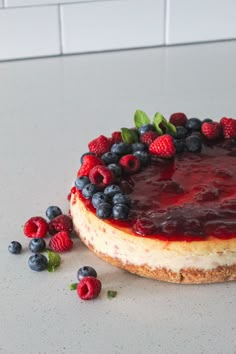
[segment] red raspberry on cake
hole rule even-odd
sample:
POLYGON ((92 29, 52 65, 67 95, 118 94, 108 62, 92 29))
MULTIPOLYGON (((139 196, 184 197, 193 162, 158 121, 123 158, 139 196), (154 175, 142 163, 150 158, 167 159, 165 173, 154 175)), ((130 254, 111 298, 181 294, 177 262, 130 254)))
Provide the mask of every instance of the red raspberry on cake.
POLYGON ((70 250, 73 246, 73 241, 70 239, 69 234, 69 233, 65 231, 61 231, 52 237, 49 243, 49 245, 50 249, 56 252, 64 252, 70 250))
POLYGON ((163 158, 169 158, 174 156, 176 150, 175 149, 173 138, 170 135, 166 134, 155 139, 153 143, 149 146, 149 152, 151 152, 153 154, 163 158))
POLYGON ((102 285, 100 280, 92 276, 87 276, 80 281, 77 286, 77 293, 80 298, 84 300, 90 300, 95 298, 99 295, 101 291, 102 285))
POLYGON ((118 143, 122 142, 123 140, 122 141, 122 136, 120 131, 116 131, 112 133, 111 142, 112 145, 118 143))
POLYGON ((25 235, 30 238, 43 238, 46 236, 48 229, 48 225, 47 221, 43 218, 39 216, 35 216, 37 217, 32 217, 25 223, 24 228, 23 230, 25 235))
POLYGON ((201 130, 203 134, 207 139, 211 140, 215 139, 219 137, 221 133, 221 127, 219 123, 215 122, 206 122, 202 124, 201 129, 201 130))
POLYGON ((174 113, 170 116, 169 121, 172 124, 176 126, 185 126, 187 122, 187 118, 185 114, 181 112, 176 112, 178 113, 174 113))
POLYGON ((115 177, 113 173, 108 167, 100 165, 99 165, 92 168, 89 174, 89 178, 91 182, 99 187, 103 187, 113 183, 115 179, 115 177))
POLYGON ((153 131, 149 131, 141 135, 140 140, 141 142, 146 144, 149 145, 158 137, 158 133, 153 131))
POLYGON ((91 155, 85 155, 83 159, 83 163, 81 167, 80 168, 77 173, 77 177, 84 176, 89 176, 90 170, 95 166, 100 165, 104 165, 104 162, 98 157, 91 155))
POLYGON ((130 154, 123 156, 119 161, 119 163, 125 173, 132 174, 137 172, 140 170, 141 164, 140 160, 135 156, 131 154, 130 154))
POLYGON ((53 235, 59 232, 60 231, 65 231, 69 233, 72 232, 73 228, 73 224, 71 218, 68 216, 64 214, 63 214, 61 215, 60 215, 51 220, 48 225, 48 230, 51 235, 53 235))
POLYGON ((110 149, 111 144, 108 138, 103 135, 100 135, 99 137, 91 141, 88 145, 89 151, 94 153, 98 156, 100 156, 109 151, 110 149))
POLYGON ((236 137, 236 119, 223 117, 220 121, 220 124, 222 128, 224 138, 228 139, 236 137))

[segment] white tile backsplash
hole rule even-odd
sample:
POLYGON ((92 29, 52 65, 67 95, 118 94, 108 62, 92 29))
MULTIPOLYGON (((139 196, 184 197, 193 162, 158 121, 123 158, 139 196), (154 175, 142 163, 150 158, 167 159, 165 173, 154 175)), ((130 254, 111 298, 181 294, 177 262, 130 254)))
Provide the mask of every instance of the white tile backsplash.
POLYGON ((167 44, 171 44, 195 42, 227 39, 232 38, 236 38, 236 1, 234 0, 175 0, 167 0, 167 6, 166 39, 167 44))
POLYGON ((151 46, 164 44, 164 0, 121 0, 119 1, 109 1, 61 6, 62 21, 63 49, 63 53, 70 53, 96 51, 102 50, 126 48, 151 46))
POLYGON ((58 16, 58 11, 57 7, 51 6, 49 7, 34 7, 26 8, 6 9, 0 10, 0 60, 40 56, 54 55, 60 53, 59 27, 58 16))

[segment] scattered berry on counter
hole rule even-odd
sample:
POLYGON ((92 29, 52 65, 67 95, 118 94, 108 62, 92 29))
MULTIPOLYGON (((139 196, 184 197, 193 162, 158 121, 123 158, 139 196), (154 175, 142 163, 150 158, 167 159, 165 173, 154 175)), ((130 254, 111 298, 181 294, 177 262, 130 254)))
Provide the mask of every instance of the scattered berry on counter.
POLYGON ((174 141, 172 137, 169 135, 165 134, 154 140, 154 141, 149 147, 149 151, 153 154, 163 158, 169 158, 174 156, 176 149, 175 151, 174 141))
POLYGON ((186 138, 186 147, 189 152, 197 153, 201 151, 202 147, 202 142, 200 138, 197 136, 193 135, 186 138))
POLYGON ((20 254, 22 250, 22 245, 17 241, 12 241, 9 245, 8 247, 8 251, 13 254, 20 254))
POLYGON ((121 192, 121 188, 117 185, 113 184, 108 186, 104 189, 104 194, 108 195, 109 197, 113 197, 116 193, 120 193, 121 192))
POLYGON ((130 209, 128 205, 127 204, 123 204, 119 203, 113 206, 112 213, 113 218, 117 220, 126 220, 128 217, 130 209))
POLYGON ((187 121, 188 120, 186 115, 184 113, 180 112, 175 112, 177 113, 174 113, 170 116, 169 121, 172 124, 177 127, 178 126, 182 126, 184 127, 186 125, 187 121))
POLYGON ((54 251, 57 252, 64 252, 70 250, 73 246, 73 242, 70 238, 69 233, 65 231, 60 231, 51 238, 49 242, 49 248, 54 251))
POLYGON ((201 130, 203 134, 207 139, 211 140, 215 139, 219 137, 221 133, 221 127, 219 123, 215 122, 210 123, 208 122, 204 122, 201 127, 201 130))
POLYGON ((96 278, 92 276, 89 276, 84 278, 78 283, 77 288, 77 293, 80 298, 84 300, 88 300, 95 299, 100 294, 102 286, 101 281, 96 278))
POLYGON ((111 147, 111 152, 112 152, 118 155, 118 156, 122 156, 128 154, 132 152, 132 149, 131 144, 126 143, 122 142, 114 144, 111 147))
POLYGON ((107 219, 111 217, 112 211, 112 206, 111 204, 107 202, 102 202, 104 203, 100 203, 97 207, 96 212, 96 216, 101 219, 107 219))
POLYGON ((82 190, 84 187, 86 185, 90 183, 90 179, 86 176, 79 176, 81 177, 77 177, 77 179, 75 181, 75 186, 78 190, 82 190))
POLYGON ((77 173, 77 177, 84 176, 89 176, 89 173, 92 168, 97 165, 104 165, 104 163, 99 157, 92 155, 85 155, 83 159, 83 163, 81 167, 80 168, 77 173))
POLYGON ((119 156, 116 154, 112 152, 108 152, 104 154, 101 157, 101 158, 106 165, 112 164, 113 163, 117 163, 119 159, 119 156))
POLYGON ((28 264, 30 268, 31 269, 35 271, 42 271, 46 269, 47 269, 48 263, 47 257, 42 254, 38 253, 35 254, 29 257, 28 264))
POLYGON ((144 133, 140 138, 140 141, 144 144, 149 145, 147 146, 151 145, 152 142, 159 136, 157 132, 152 131, 144 133))
POLYGON ((196 118, 189 118, 186 123, 186 128, 190 131, 199 131, 201 130, 201 126, 202 122, 200 119, 196 118))
POLYGON ((93 267, 89 266, 84 266, 80 268, 79 269, 77 273, 77 278, 80 282, 83 278, 90 276, 95 277, 93 278, 97 278, 97 273, 95 269, 93 267))
POLYGON ((107 202, 109 202, 109 197, 105 194, 102 192, 99 192, 95 193, 92 197, 92 204, 95 209, 102 203, 107 202))
POLYGON ((56 206, 49 206, 46 211, 46 215, 49 220, 51 220, 56 217, 62 214, 62 212, 60 208, 56 206))
POLYGON ((36 253, 44 251, 46 248, 46 243, 44 239, 40 238, 33 238, 29 243, 29 250, 34 253, 36 253))
POLYGON ((48 229, 50 234, 53 235, 60 231, 65 231, 69 233, 71 233, 73 230, 73 225, 72 221, 70 217, 64 214, 62 214, 51 220, 48 225, 48 229))
POLYGON ((43 218, 39 216, 34 216, 36 217, 31 217, 25 224, 23 230, 25 235, 30 238, 42 238, 46 236, 48 229, 48 225, 47 221, 43 218))
POLYGON ((90 184, 85 185, 82 190, 82 194, 85 199, 87 199, 92 198, 92 197, 95 193, 99 191, 99 190, 98 186, 92 183, 88 183, 90 184))
POLYGON ((115 177, 113 173, 108 167, 104 166, 99 166, 99 165, 92 168, 89 174, 89 178, 92 184, 95 184, 96 186, 101 188, 111 184, 114 182, 115 177))
POLYGON ((89 141, 88 148, 89 146, 89 151, 94 153, 98 156, 100 156, 109 151, 110 149, 110 142, 108 138, 103 135, 100 135, 99 137, 95 139, 90 142, 89 141))
POLYGON ((119 161, 119 163, 125 173, 130 174, 132 174, 137 172, 140 170, 141 164, 140 160, 135 156, 131 154, 130 154, 123 156, 119 161))
POLYGON ((228 139, 236 137, 236 119, 223 117, 220 121, 220 124, 222 128, 224 138, 228 139))

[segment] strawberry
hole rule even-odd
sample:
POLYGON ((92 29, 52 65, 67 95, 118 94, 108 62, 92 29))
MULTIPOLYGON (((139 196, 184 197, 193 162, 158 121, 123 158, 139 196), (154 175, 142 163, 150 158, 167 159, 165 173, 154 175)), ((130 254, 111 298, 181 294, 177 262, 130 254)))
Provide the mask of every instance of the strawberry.
POLYGON ((169 121, 171 123, 176 126, 185 126, 187 122, 187 118, 185 114, 181 112, 176 112, 178 113, 174 113, 170 116, 169 121))
POLYGON ((39 216, 35 216, 37 217, 32 217, 25 223, 24 228, 23 230, 25 235, 30 238, 41 238, 45 237, 48 230, 48 225, 47 221, 43 218, 39 216))
POLYGON ((73 225, 72 221, 70 217, 64 214, 63 214, 61 215, 60 215, 51 220, 48 225, 48 229, 50 234, 53 235, 60 231, 65 231, 70 233, 73 229, 73 225))
POLYGON ((116 131, 112 133, 111 141, 111 145, 116 144, 114 143, 119 143, 123 141, 122 138, 121 132, 120 131, 116 131))
POLYGON ((236 136, 236 119, 223 117, 220 121, 220 124, 222 128, 224 138, 230 139, 231 138, 235 138, 236 136))
POLYGON ((77 293, 80 298, 84 300, 90 300, 96 298, 99 294, 101 290, 102 285, 100 280, 92 276, 87 276, 80 281, 77 286, 77 293))
POLYGON ((149 145, 158 137, 158 133, 153 131, 149 131, 141 135, 140 140, 141 142, 146 144, 149 145))
POLYGON ((135 156, 131 154, 127 154, 129 155, 125 155, 119 160, 119 164, 126 173, 131 174, 135 173, 140 170, 141 164, 141 163, 139 159, 135 156))
POLYGON ((160 157, 167 158, 174 156, 176 150, 175 150, 173 138, 169 135, 167 134, 163 134, 165 135, 160 136, 154 140, 154 141, 149 147, 149 152, 160 157))
POLYGON ((112 184, 114 181, 115 177, 113 173, 108 167, 100 165, 97 165, 92 168, 89 174, 89 178, 91 182, 99 187, 103 187, 107 185, 112 184))
POLYGON ((80 168, 77 173, 77 177, 84 176, 89 176, 90 170, 95 166, 100 165, 104 165, 104 162, 98 157, 91 155, 85 155, 83 159, 83 163, 81 167, 80 168))
POLYGON ((91 141, 88 145, 89 151, 94 153, 98 156, 100 156, 109 151, 110 149, 111 144, 108 138, 102 135, 99 136, 99 137, 91 141))
POLYGON ((50 239, 49 245, 50 249, 51 249, 56 252, 64 252, 70 250, 73 246, 73 241, 70 239, 69 234, 69 233, 65 231, 61 231, 59 232, 50 239))
POLYGON ((203 134, 207 139, 211 140, 215 139, 219 137, 221 132, 221 127, 219 123, 215 122, 206 122, 202 124, 201 129, 201 130, 203 134))

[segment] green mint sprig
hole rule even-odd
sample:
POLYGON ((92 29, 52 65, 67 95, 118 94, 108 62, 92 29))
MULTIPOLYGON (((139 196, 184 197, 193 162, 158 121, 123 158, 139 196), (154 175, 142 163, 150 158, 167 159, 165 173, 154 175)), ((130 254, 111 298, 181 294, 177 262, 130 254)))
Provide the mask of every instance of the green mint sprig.
POLYGON ((117 291, 112 290, 108 290, 107 293, 107 297, 110 299, 115 298, 117 294, 117 291))
POLYGON ((72 290, 76 290, 77 288, 78 283, 73 283, 69 285, 69 289, 72 290))
POLYGON ((51 251, 49 250, 47 250, 48 262, 47 270, 50 272, 53 272, 60 266, 61 262, 61 258, 59 254, 51 251))
POLYGON ((151 121, 147 114, 141 110, 136 110, 134 117, 134 120, 135 126, 137 129, 144 125, 152 123, 151 122, 151 121))
POLYGON ((125 128, 121 128, 121 134, 123 142, 129 144, 135 143, 139 141, 138 135, 136 131, 132 129, 125 128))

